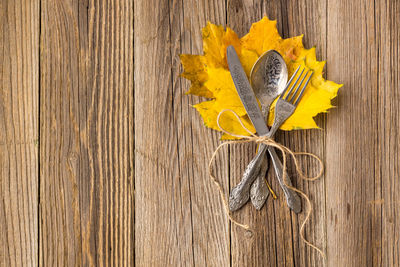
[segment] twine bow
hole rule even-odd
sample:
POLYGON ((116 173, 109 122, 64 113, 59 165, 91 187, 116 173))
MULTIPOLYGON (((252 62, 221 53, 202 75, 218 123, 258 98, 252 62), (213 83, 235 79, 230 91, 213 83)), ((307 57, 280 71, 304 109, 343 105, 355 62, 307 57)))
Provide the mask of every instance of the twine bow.
POLYGON ((310 216, 313 209, 309 197, 302 191, 292 186, 288 185, 286 176, 287 154, 293 159, 298 175, 304 180, 310 181, 314 181, 321 177, 324 170, 324 166, 322 160, 314 154, 306 152, 294 152, 285 146, 277 142, 270 138, 263 136, 258 136, 252 133, 249 129, 245 127, 238 115, 233 110, 227 109, 223 109, 219 114, 217 118, 217 124, 221 131, 226 134, 242 139, 238 140, 232 140, 223 142, 217 147, 212 156, 209 163, 209 175, 219 191, 221 199, 223 200, 224 207, 230 221, 239 226, 247 230, 251 230, 247 224, 243 224, 234 219, 231 214, 230 210, 221 185, 213 174, 212 171, 212 165, 216 156, 222 147, 231 144, 238 144, 255 142, 256 143, 274 147, 279 150, 280 150, 283 156, 283 181, 286 187, 297 192, 305 199, 308 208, 306 214, 306 216, 300 227, 300 234, 301 238, 306 244, 319 252, 324 259, 325 255, 320 249, 310 242, 305 239, 304 234, 304 227, 310 216), (223 129, 220 124, 220 116, 226 112, 231 112, 237 119, 241 126, 250 136, 238 135, 223 129), (312 157, 318 161, 320 165, 320 172, 315 177, 309 177, 304 174, 299 166, 299 164, 296 155, 306 155, 312 157))

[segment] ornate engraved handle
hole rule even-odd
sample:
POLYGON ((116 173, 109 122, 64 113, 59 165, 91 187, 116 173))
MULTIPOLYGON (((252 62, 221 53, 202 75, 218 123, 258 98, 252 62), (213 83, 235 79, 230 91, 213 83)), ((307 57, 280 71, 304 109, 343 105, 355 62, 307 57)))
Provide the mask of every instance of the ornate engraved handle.
POLYGON ((251 186, 250 193, 250 198, 253 205, 257 210, 260 210, 269 196, 269 190, 266 183, 265 178, 266 173, 268 168, 268 157, 264 156, 262 159, 261 167, 256 179, 251 186))

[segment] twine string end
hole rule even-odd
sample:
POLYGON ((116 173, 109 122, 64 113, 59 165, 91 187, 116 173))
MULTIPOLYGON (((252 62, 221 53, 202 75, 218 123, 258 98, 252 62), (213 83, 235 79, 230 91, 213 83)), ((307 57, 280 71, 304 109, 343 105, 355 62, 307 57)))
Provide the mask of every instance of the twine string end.
POLYGON ((325 259, 326 259, 325 253, 319 248, 313 244, 304 237, 304 228, 310 217, 312 210, 313 210, 311 202, 308 195, 293 186, 288 185, 286 176, 287 154, 293 159, 296 171, 302 180, 313 181, 318 179, 323 175, 324 167, 322 160, 314 154, 306 152, 294 152, 283 145, 276 142, 272 139, 265 136, 258 136, 253 133, 247 128, 245 126, 239 116, 233 110, 225 109, 218 114, 217 120, 217 124, 221 131, 228 135, 242 139, 236 140, 225 141, 218 146, 211 157, 209 164, 209 176, 217 188, 220 194, 226 214, 227 214, 230 221, 240 227, 248 231, 252 234, 254 234, 249 225, 241 223, 234 219, 229 209, 228 201, 225 198, 223 189, 221 185, 213 174, 212 171, 212 164, 219 151, 225 146, 231 144, 240 144, 253 142, 259 144, 263 144, 267 146, 272 146, 281 151, 283 159, 283 181, 286 187, 298 192, 305 200, 308 208, 306 214, 306 216, 300 227, 300 237, 306 244, 315 250, 325 259), (249 134, 249 136, 239 135, 235 134, 224 129, 220 124, 221 115, 226 112, 231 112, 240 124, 243 129, 249 134), (309 156, 317 160, 320 166, 320 171, 315 177, 309 177, 304 174, 300 167, 296 155, 304 155, 309 156))

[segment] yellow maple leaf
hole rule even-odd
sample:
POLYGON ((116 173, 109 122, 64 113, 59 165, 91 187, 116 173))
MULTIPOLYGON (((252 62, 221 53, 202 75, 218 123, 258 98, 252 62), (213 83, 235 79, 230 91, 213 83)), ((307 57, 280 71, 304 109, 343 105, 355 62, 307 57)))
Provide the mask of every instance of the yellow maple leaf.
MULTIPOLYGON (((233 45, 248 76, 254 63, 264 52, 273 49, 279 52, 283 57, 288 67, 289 76, 291 76, 299 65, 315 71, 305 92, 294 113, 279 129, 285 130, 319 128, 313 119, 318 113, 325 112, 332 107, 331 100, 337 95, 337 91, 342 85, 324 79, 322 75, 325 62, 316 61, 315 48, 305 49, 302 42, 302 36, 282 39, 276 28, 276 22, 265 17, 259 21, 253 24, 248 34, 240 38, 228 26, 225 31, 222 26, 218 26, 208 22, 202 33, 204 55, 180 55, 184 71, 181 76, 191 81, 191 86, 187 93, 211 99, 194 105, 202 117, 206 126, 216 130, 220 130, 217 124, 217 116, 223 109, 231 109, 239 115, 246 127, 255 134, 255 130, 249 119, 237 93, 228 68, 226 57, 226 49, 229 45, 233 45)), ((249 135, 242 127, 232 113, 226 113, 221 116, 220 122, 222 127, 230 132, 240 135, 249 135)), ((275 103, 272 103, 267 125, 272 125, 274 116, 275 103)), ((223 135, 222 139, 231 139, 231 136, 223 135)))

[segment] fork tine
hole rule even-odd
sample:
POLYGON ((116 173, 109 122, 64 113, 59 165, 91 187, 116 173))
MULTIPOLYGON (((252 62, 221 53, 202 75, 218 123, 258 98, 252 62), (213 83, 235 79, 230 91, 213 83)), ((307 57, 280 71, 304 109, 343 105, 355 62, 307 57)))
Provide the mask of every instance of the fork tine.
POLYGON ((307 86, 313 74, 313 72, 311 72, 311 73, 302 89, 299 95, 294 104, 296 107, 298 103, 302 97, 303 93, 304 93, 305 89, 307 86))
POLYGON ((279 98, 280 100, 283 96, 283 94, 284 96, 290 84, 296 75, 299 70, 301 66, 298 66, 298 67, 295 72, 290 79, 286 85, 285 89, 284 90, 281 94, 279 98))
POLYGON ((284 100, 288 101, 289 95, 290 97, 292 90, 293 92, 293 89, 296 85, 298 81, 302 75, 305 69, 303 67, 303 69, 297 78, 294 82, 289 91, 284 99, 284 100))
POLYGON ((291 96, 290 100, 287 101, 292 102, 295 100, 297 93, 298 93, 301 86, 304 80, 307 76, 310 71, 311 70, 307 70, 307 71, 304 76, 300 82, 297 86, 293 94, 292 93, 292 98, 291 96))

